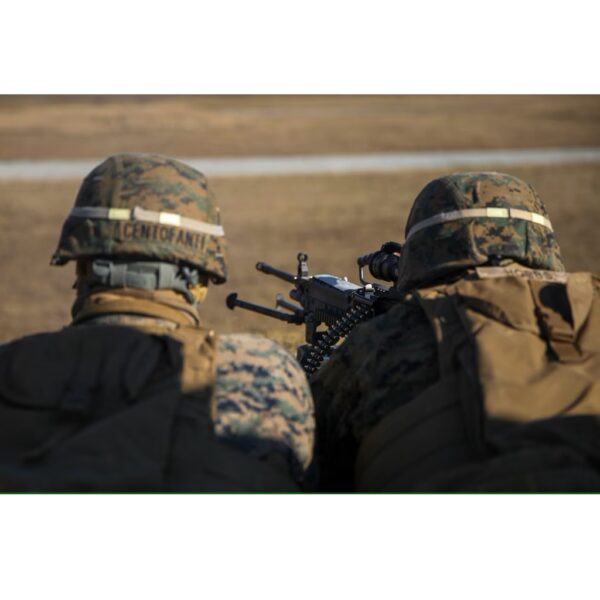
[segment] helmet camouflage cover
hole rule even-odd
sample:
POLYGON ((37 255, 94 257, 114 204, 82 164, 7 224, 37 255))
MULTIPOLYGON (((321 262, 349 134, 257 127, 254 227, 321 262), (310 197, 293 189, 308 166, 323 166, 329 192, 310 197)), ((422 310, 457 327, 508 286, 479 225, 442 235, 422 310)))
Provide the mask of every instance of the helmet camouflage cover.
POLYGON ((58 246, 50 264, 60 265, 75 259, 98 257, 130 257, 134 259, 189 264, 210 275, 213 282, 222 283, 227 277, 225 254, 226 244, 218 207, 202 173, 174 159, 150 154, 118 154, 108 158, 89 173, 83 182, 76 197, 75 204, 63 226, 58 246))
POLYGON ((474 172, 453 174, 433 180, 417 196, 408 218, 405 233, 405 242, 399 267, 398 286, 405 289, 429 282, 456 271, 489 263, 494 259, 510 259, 530 268, 558 271, 564 271, 559 248, 544 205, 532 186, 512 176, 499 173, 474 172))

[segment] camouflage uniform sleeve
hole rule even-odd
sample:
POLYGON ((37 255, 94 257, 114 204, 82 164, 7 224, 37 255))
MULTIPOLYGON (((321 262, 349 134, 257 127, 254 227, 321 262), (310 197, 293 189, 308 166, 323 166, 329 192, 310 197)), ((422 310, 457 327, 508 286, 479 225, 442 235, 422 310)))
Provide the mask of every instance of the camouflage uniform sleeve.
POLYGON ((368 431, 395 408, 411 400, 438 378, 437 352, 434 334, 422 310, 414 303, 403 302, 386 313, 358 326, 313 379, 311 384, 316 410, 318 438, 317 443, 322 484, 325 489, 350 490, 353 485, 355 459, 360 443, 368 431))
POLYGON ((215 432, 218 437, 255 456, 262 457, 274 452, 284 455, 296 480, 301 481, 312 462, 313 456, 315 427, 312 397, 303 371, 296 361, 277 343, 259 336, 247 334, 220 335, 216 357, 215 409, 214 422, 215 432))

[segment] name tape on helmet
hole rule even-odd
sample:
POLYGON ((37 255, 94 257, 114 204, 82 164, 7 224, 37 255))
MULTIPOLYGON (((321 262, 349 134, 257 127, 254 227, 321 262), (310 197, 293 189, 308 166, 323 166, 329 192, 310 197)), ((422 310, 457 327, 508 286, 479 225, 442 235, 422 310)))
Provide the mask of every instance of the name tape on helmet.
POLYGON ((141 221, 174 226, 217 237, 221 237, 225 235, 223 226, 185 217, 175 213, 153 211, 135 207, 133 209, 121 208, 93 207, 73 207, 68 216, 75 217, 93 219, 101 219, 125 221, 141 221))
POLYGON ((441 213, 415 224, 406 235, 406 241, 417 232, 434 225, 440 224, 457 220, 469 218, 509 218, 519 220, 529 221, 547 228, 551 231, 553 230, 550 220, 543 215, 519 209, 511 208, 490 207, 486 208, 481 208, 465 209, 441 213))

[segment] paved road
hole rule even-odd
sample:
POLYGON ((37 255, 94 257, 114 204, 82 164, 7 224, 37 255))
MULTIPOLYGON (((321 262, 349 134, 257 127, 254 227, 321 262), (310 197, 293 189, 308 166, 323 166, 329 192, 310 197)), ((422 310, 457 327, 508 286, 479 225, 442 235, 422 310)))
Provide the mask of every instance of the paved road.
MULTIPOLYGON (((560 148, 438 151, 356 154, 233 157, 211 158, 182 158, 182 160, 204 172, 208 176, 235 176, 367 172, 395 171, 436 168, 449 169, 475 167, 484 167, 497 170, 505 166, 527 164, 544 164, 578 162, 600 162, 600 148, 560 148)), ((78 160, 0 160, 0 179, 58 179, 81 178, 103 159, 78 160)))

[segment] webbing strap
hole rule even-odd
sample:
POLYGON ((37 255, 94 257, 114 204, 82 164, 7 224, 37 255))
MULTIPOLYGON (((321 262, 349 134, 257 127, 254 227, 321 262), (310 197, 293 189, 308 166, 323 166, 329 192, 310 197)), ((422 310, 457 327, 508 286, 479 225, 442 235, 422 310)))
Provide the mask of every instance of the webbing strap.
POLYGON ((146 210, 139 207, 130 208, 86 207, 80 207, 76 206, 71 209, 69 217, 126 221, 139 221, 155 223, 174 226, 217 237, 221 237, 225 235, 223 227, 220 225, 185 217, 175 213, 146 210))
POLYGON ((469 218, 497 218, 522 220, 531 222, 553 230, 550 220, 541 214, 531 212, 520 209, 510 208, 489 207, 483 208, 464 209, 446 212, 435 215, 416 224, 410 229, 406 235, 406 240, 419 231, 428 227, 457 220, 469 218))
POLYGON ((196 285, 199 281, 199 273, 195 268, 185 267, 169 263, 145 261, 139 262, 119 262, 106 259, 96 259, 91 262, 90 273, 86 275, 85 279, 88 284, 98 284, 109 287, 120 288, 165 289, 172 289, 182 292, 185 296, 192 305, 195 301, 189 289, 188 285, 196 285))

